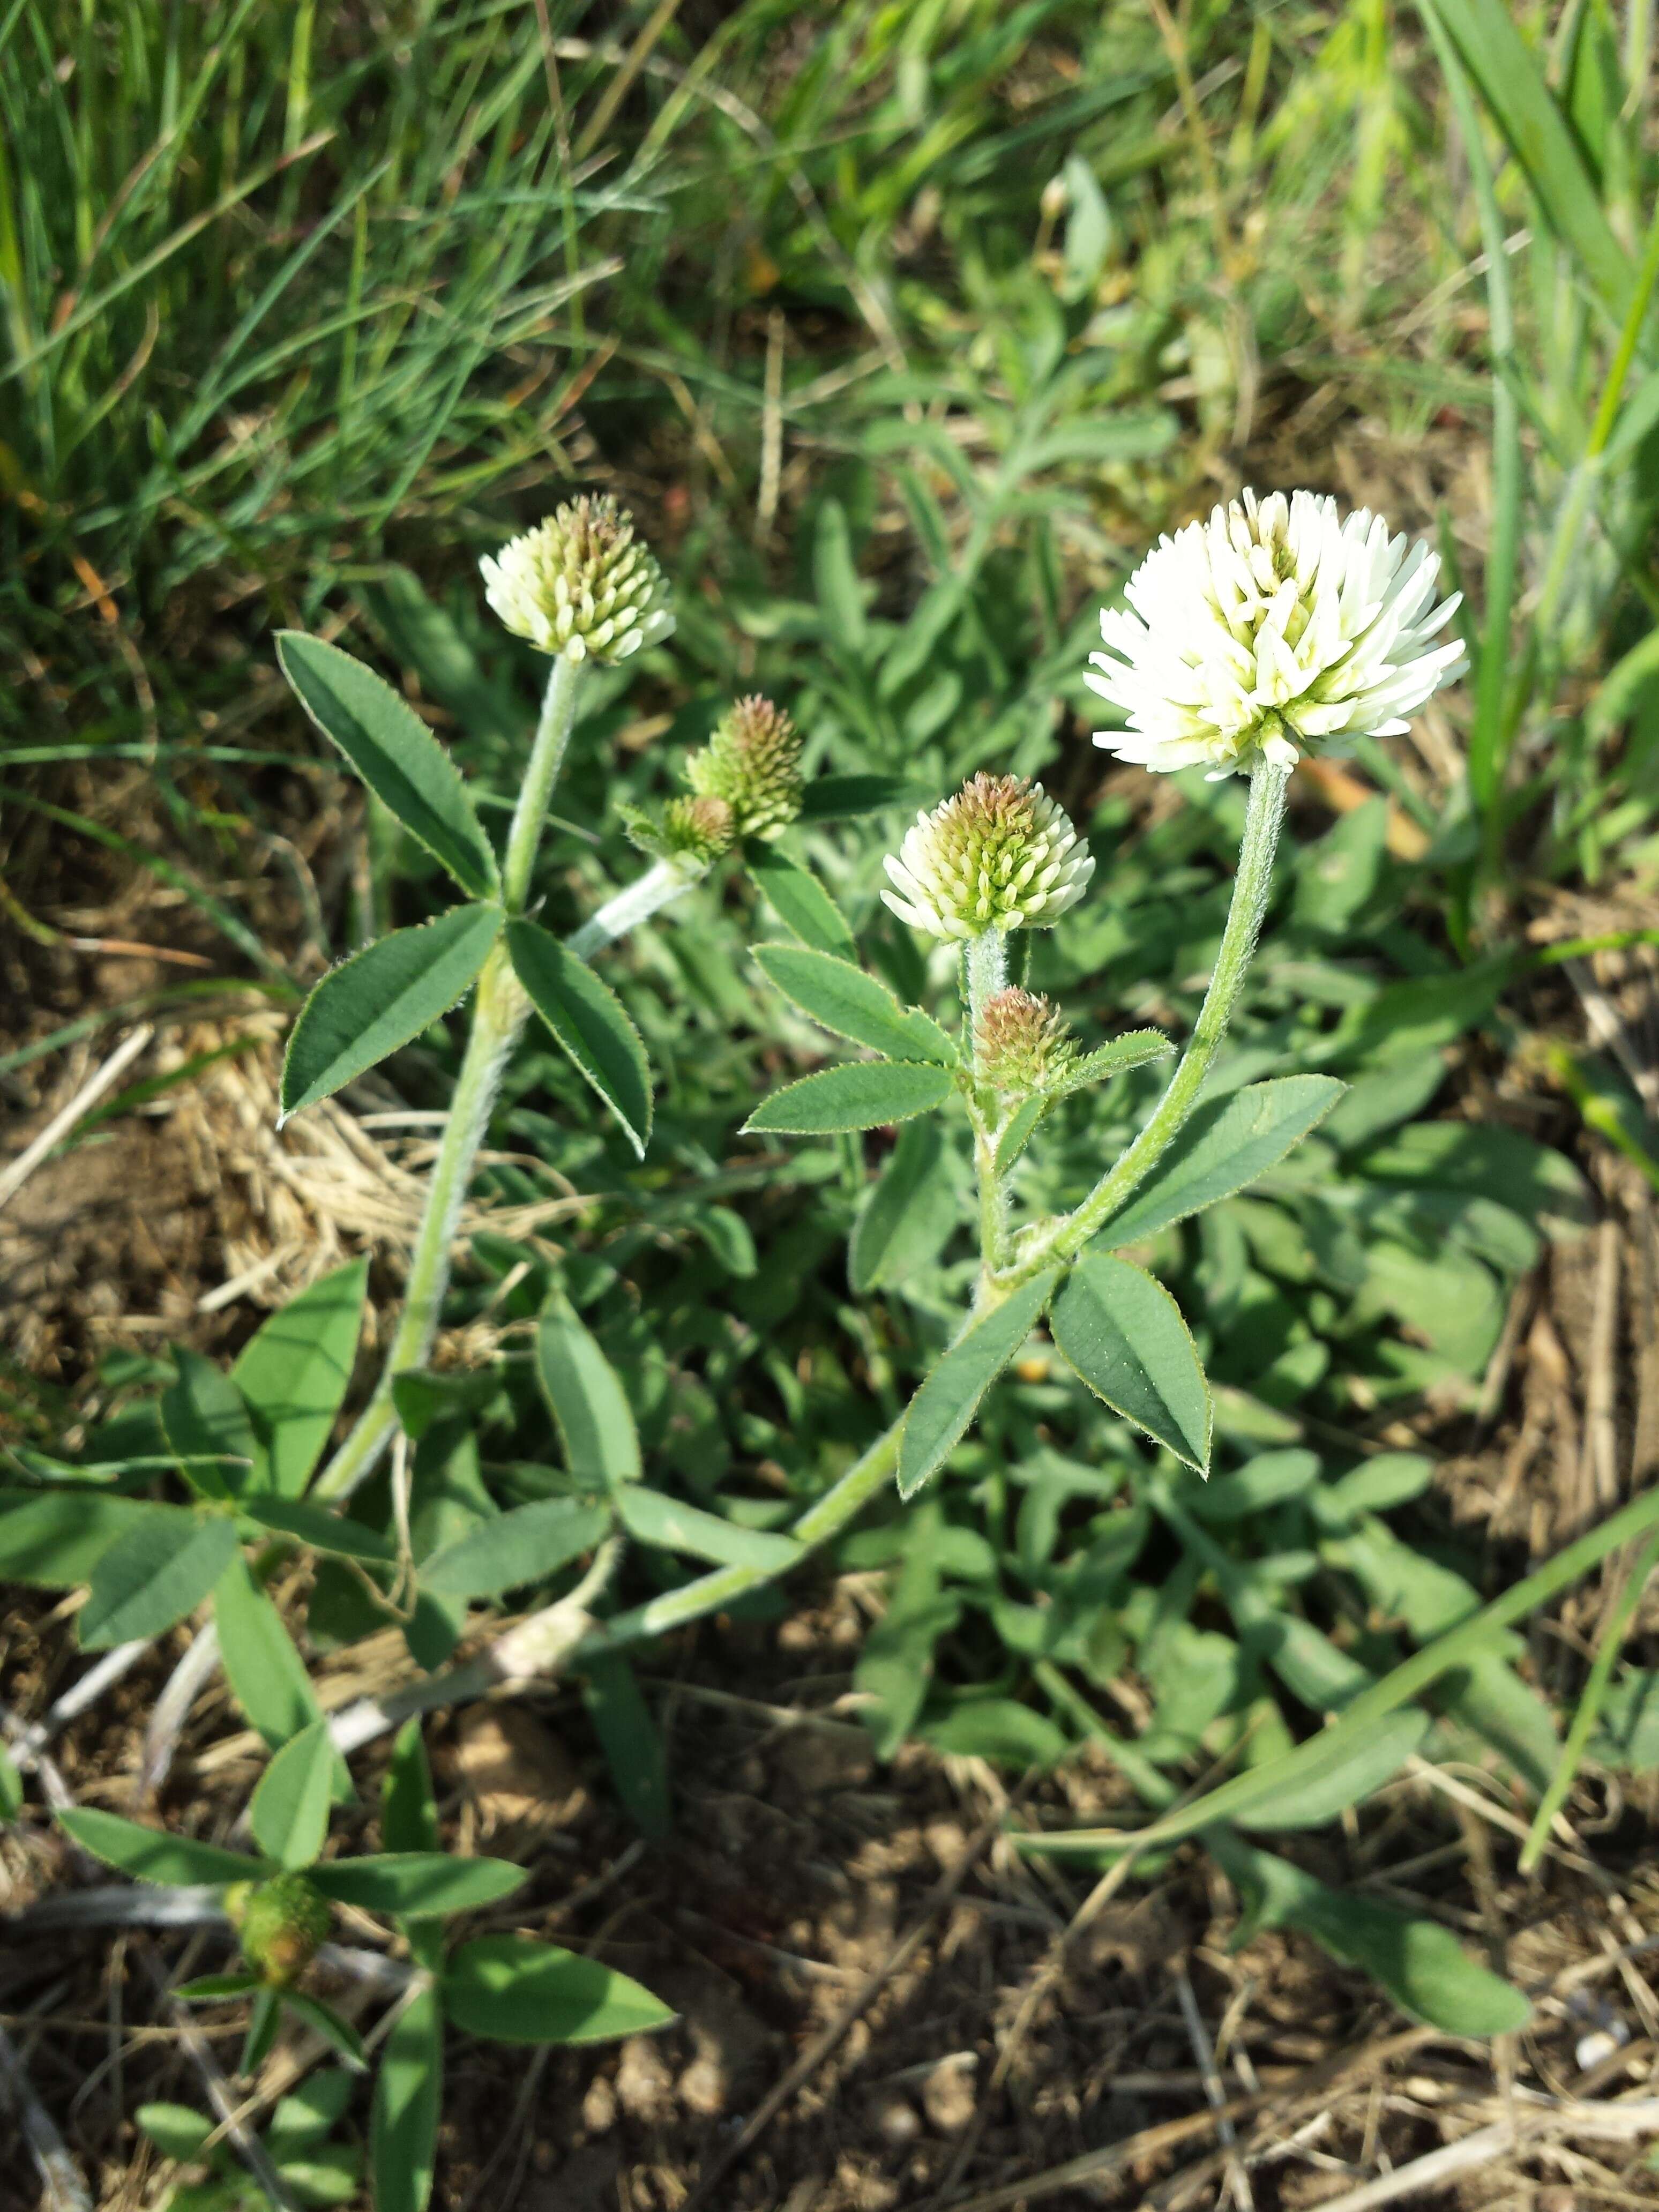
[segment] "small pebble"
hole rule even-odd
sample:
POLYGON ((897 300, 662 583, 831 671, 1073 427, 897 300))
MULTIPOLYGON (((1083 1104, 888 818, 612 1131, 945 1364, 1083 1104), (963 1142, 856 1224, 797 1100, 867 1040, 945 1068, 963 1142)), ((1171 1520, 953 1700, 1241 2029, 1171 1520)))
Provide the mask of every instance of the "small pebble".
POLYGON ((977 2061, 972 2053, 955 2055, 939 2063, 925 2078, 921 2091, 922 2103, 929 2124, 940 2135, 957 2135, 969 2124, 975 2109, 977 2061))

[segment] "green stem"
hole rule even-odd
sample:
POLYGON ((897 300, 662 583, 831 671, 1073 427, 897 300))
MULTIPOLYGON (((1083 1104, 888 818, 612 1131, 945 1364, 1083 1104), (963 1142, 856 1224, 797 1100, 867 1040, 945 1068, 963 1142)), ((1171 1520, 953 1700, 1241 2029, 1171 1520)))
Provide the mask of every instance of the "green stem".
POLYGON ((1248 808, 1231 903, 1210 981, 1191 1038, 1164 1096, 1132 1144, 1077 1209, 1025 1240, 1017 1255, 1018 1280, 1023 1281, 1054 1262, 1072 1261, 1124 1205, 1169 1148, 1194 1107, 1234 1012, 1265 916, 1271 890, 1274 855, 1285 809, 1291 770, 1263 761, 1251 773, 1248 808))
MULTIPOLYGON (((986 1120, 982 1105, 976 1098, 972 1111, 982 1265, 988 1272, 1001 1266, 1006 1259, 1007 1206, 1006 1186, 995 1170, 995 1133, 986 1120)), ((981 1073, 980 1021, 987 1002, 1007 986, 1006 934, 994 927, 968 940, 963 956, 967 988, 967 1020, 969 1052, 976 1074, 981 1073)))
MULTIPOLYGON (((398 1424, 392 1387, 398 1374, 424 1366, 432 1351, 450 1278, 452 1249, 459 1219, 497 1099, 505 1068, 528 1012, 528 1001, 512 969, 504 943, 497 942, 480 974, 473 1004, 471 1028, 430 1183, 407 1279, 404 1310, 375 1390, 351 1431, 313 1486, 313 1495, 321 1500, 346 1498, 374 1471, 398 1424)), ((558 656, 550 670, 529 763, 510 828, 503 870, 503 903, 509 916, 521 913, 529 896, 537 847, 570 737, 584 665, 558 656)))
POLYGON ((574 725, 575 708, 587 663, 570 661, 562 654, 556 656, 548 679, 530 759, 509 831, 502 873, 503 902, 509 916, 520 915, 528 898, 538 848, 574 725))
MULTIPOLYGON (((573 1655, 574 1662, 653 1638, 727 1606, 776 1577, 775 1572, 757 1567, 722 1567, 617 1616, 595 1629, 573 1655)), ((897 1462, 901 1415, 822 1498, 797 1520, 787 1533, 805 1550, 814 1548, 839 1533, 890 1480, 897 1462)))
POLYGON ((1537 1808, 1518 1863, 1522 1874, 1532 1874, 1547 1847, 1554 1820, 1566 1802, 1579 1765, 1602 1707, 1613 1672, 1632 1620, 1656 1565, 1659 1565, 1659 1533, 1654 1534, 1642 1549, 1607 1620, 1558 1764, 1537 1808))

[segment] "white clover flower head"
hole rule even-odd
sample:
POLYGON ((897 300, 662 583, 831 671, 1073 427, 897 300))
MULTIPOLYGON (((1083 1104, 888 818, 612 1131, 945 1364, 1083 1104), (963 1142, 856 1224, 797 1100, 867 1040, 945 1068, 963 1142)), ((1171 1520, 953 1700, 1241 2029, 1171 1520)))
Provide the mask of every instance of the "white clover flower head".
POLYGON ((480 562, 489 604, 507 629, 544 652, 574 661, 617 662, 668 635, 672 629, 663 571, 635 533, 632 518, 611 495, 582 495, 480 562))
POLYGON ((1362 507, 1342 520, 1334 499, 1304 490, 1260 497, 1247 489, 1240 499, 1159 540, 1126 586, 1127 609, 1102 611, 1103 651, 1092 653, 1089 685, 1127 715, 1127 730, 1095 732, 1095 744, 1158 773, 1203 765, 1214 781, 1265 761, 1290 767, 1303 750, 1342 756, 1359 736, 1403 734, 1410 714, 1468 666, 1461 641, 1432 642, 1456 610, 1461 594, 1434 603, 1440 560, 1426 544, 1389 533, 1383 519, 1362 507))
POLYGON ((1083 896, 1095 865, 1064 810, 1037 785, 1020 777, 980 773, 935 809, 921 814, 884 867, 894 888, 881 892, 886 904, 912 927, 942 939, 966 940, 988 931, 1049 926, 1083 896))

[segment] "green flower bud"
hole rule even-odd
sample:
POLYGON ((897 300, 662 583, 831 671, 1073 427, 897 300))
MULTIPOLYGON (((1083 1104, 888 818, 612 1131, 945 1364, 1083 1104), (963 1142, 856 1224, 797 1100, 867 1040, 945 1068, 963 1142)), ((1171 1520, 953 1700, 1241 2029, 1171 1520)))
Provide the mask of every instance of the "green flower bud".
POLYGON ((546 653, 612 664, 668 635, 673 625, 666 607, 667 586, 659 566, 635 534, 632 518, 610 495, 584 495, 557 508, 550 518, 480 562, 489 604, 507 628, 546 653))
POLYGON ((701 875, 735 842, 736 832, 732 810, 725 800, 714 797, 692 796, 671 799, 659 823, 641 810, 630 807, 623 809, 623 825, 632 843, 654 858, 672 862, 691 877, 701 875))
POLYGON ((975 1067, 981 1079, 1000 1091, 1024 1094, 1047 1090, 1061 1079, 1075 1061, 1078 1048, 1064 1018, 1047 998, 1012 986, 989 997, 981 1010, 975 1035, 975 1067))
POLYGON ((894 889, 881 893, 888 906, 911 927, 945 939, 967 939, 993 930, 1050 926, 1084 896, 1095 865, 1064 810, 1036 784, 1019 777, 980 773, 933 811, 920 813, 897 854, 884 863, 894 889))
POLYGON ((259 1883, 241 1882, 226 1890, 225 1908, 237 1930, 240 1945, 249 1968, 271 1987, 288 1987, 302 1973, 329 1933, 331 1923, 331 1905, 301 1874, 286 1871, 259 1883))
POLYGON ((799 814, 802 799, 799 737, 790 717, 765 697, 757 695, 738 701, 715 727, 708 745, 687 762, 687 779, 698 796, 721 799, 731 808, 737 836, 775 838, 799 814))

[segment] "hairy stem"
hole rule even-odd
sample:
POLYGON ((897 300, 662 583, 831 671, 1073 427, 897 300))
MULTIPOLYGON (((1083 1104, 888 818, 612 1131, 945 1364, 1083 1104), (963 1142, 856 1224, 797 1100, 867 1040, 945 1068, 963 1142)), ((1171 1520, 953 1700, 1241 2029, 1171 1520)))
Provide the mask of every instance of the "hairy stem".
POLYGON ((1018 1279, 1025 1279, 1056 1261, 1070 1261, 1119 1212, 1169 1148, 1194 1107, 1234 1012, 1262 925, 1271 889, 1273 865, 1285 807, 1290 770, 1263 761, 1254 769, 1233 896, 1212 975, 1189 1042, 1163 1097, 1133 1143, 1078 1207, 1026 1241, 1017 1255, 1018 1279))
POLYGON ((637 879, 604 904, 566 940, 566 949, 579 959, 586 960, 645 921, 686 890, 698 878, 675 862, 660 860, 637 879))
MULTIPOLYGON (((503 945, 498 942, 486 961, 477 982, 468 1042, 430 1183, 407 1279, 404 1306, 376 1389, 349 1434, 313 1486, 319 1499, 347 1497, 374 1470, 397 1424, 392 1387, 398 1374, 425 1365, 435 1337, 448 1282, 454 1233, 500 1090, 501 1079, 529 1009, 503 945)), ((509 916, 521 913, 529 894, 538 842, 568 745, 585 666, 558 656, 552 664, 529 762, 510 828, 502 874, 503 902, 509 916)))
MULTIPOLYGON (((995 1168, 995 1133, 986 1120, 982 1105, 976 1098, 972 1113, 982 1266, 988 1271, 999 1267, 1006 1258, 1006 1189, 995 1168)), ((994 927, 968 940, 964 951, 969 1050, 976 1077, 981 1073, 980 1019, 987 1003, 1007 985, 1006 934, 994 927)))

